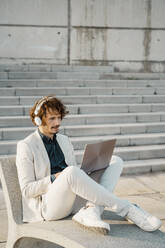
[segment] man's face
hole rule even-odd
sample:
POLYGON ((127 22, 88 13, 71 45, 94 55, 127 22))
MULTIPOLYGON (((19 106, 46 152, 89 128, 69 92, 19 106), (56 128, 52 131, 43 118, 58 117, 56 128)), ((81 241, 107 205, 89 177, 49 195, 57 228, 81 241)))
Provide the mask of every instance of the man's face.
POLYGON ((58 132, 59 128, 61 124, 61 114, 58 113, 60 112, 50 110, 46 112, 46 116, 43 116, 43 120, 42 120, 44 124, 43 126, 42 124, 43 131, 49 135, 52 135, 58 132))

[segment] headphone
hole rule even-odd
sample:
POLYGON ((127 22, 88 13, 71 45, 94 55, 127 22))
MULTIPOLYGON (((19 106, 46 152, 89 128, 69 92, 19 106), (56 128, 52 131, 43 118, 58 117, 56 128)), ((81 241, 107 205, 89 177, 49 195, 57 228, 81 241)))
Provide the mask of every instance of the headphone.
POLYGON ((35 115, 34 121, 37 126, 39 126, 43 123, 42 122, 41 118, 37 116, 40 110, 40 109, 44 103, 48 101, 50 99, 55 98, 52 96, 48 96, 44 97, 40 100, 36 106, 34 113, 35 115))

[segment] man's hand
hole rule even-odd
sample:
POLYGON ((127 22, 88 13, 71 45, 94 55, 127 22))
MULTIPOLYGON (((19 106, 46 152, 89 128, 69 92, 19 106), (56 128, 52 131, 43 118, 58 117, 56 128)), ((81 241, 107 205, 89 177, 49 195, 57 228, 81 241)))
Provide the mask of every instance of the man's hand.
POLYGON ((55 174, 54 175, 56 179, 61 173, 62 172, 59 172, 55 174))

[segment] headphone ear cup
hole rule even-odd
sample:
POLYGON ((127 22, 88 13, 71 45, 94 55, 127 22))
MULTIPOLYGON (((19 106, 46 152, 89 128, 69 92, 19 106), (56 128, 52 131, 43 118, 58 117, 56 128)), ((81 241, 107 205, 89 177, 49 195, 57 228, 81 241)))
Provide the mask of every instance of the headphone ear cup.
POLYGON ((35 124, 38 126, 40 126, 42 123, 41 119, 39 117, 35 117, 34 120, 35 124))

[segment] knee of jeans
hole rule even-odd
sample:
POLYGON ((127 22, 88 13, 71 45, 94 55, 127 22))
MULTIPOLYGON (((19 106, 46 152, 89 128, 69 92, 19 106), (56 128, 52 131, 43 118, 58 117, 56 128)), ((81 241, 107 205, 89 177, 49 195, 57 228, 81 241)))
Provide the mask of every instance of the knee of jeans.
POLYGON ((69 166, 65 169, 65 173, 68 175, 72 175, 76 174, 76 176, 78 172, 79 174, 80 168, 79 167, 73 166, 69 166))
POLYGON ((115 166, 118 166, 123 169, 124 163, 123 161, 119 156, 113 155, 111 160, 110 165, 113 163, 114 164, 115 162, 115 166))

